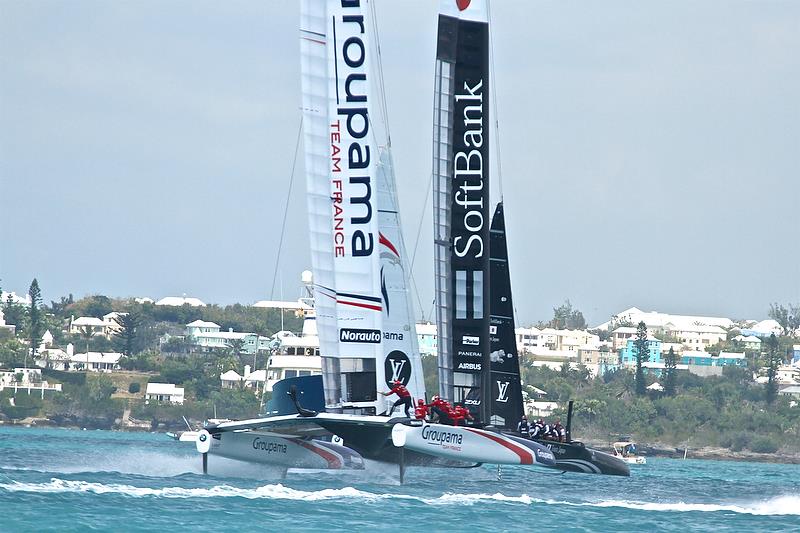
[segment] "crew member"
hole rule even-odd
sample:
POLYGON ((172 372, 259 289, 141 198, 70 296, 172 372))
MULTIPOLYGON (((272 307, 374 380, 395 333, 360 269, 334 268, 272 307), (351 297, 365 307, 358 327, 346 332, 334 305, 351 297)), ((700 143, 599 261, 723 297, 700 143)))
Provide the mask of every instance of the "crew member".
POLYGON ((527 418, 524 414, 518 424, 517 430, 521 437, 525 438, 529 438, 531 429, 527 418))
POLYGON ((410 418, 410 410, 414 408, 410 392, 405 388, 400 380, 395 380, 393 388, 387 392, 383 392, 379 391, 380 394, 387 397, 392 394, 397 394, 398 399, 392 406, 386 415, 387 416, 391 416, 395 407, 399 405, 403 405, 405 410, 405 415, 410 418))
POLYGON ((540 419, 541 428, 539 436, 539 438, 545 440, 549 440, 550 436, 550 424, 546 421, 540 419))
POLYGON ((429 406, 425 403, 423 399, 418 399, 417 405, 415 409, 415 418, 419 420, 425 420, 428 414, 429 406))
POLYGON ((557 419, 553 429, 556 435, 556 439, 560 442, 566 442, 566 431, 565 427, 561 424, 560 419, 557 419))
POLYGON ((453 422, 455 426, 458 426, 460 421, 465 419, 470 420, 474 420, 470 413, 468 409, 460 405, 456 404, 454 408, 448 413, 453 422))
POLYGON ((544 426, 543 421, 541 418, 536 421, 531 430, 530 439, 540 439, 543 437, 543 433, 544 426))
POLYGON ((432 397, 431 407, 432 421, 436 422, 445 423, 449 423, 449 414, 451 410, 449 402, 436 395, 432 397))

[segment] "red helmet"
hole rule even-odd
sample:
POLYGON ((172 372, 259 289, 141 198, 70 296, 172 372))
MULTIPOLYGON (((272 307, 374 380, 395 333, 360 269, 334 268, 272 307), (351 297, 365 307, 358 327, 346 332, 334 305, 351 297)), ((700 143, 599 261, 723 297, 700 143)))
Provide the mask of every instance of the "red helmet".
POLYGON ((400 380, 395 380, 393 383, 396 385, 402 385, 402 381, 400 380))

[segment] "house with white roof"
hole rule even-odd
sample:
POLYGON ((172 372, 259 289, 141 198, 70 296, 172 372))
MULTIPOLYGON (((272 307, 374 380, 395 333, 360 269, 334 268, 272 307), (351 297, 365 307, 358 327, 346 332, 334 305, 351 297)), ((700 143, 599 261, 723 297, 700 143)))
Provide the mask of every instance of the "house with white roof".
POLYGON ((635 325, 643 321, 647 326, 650 331, 657 333, 667 330, 667 324, 671 324, 675 327, 681 327, 691 325, 699 325, 716 326, 726 329, 733 327, 733 322, 730 318, 719 317, 684 315, 677 315, 662 313, 655 311, 646 312, 634 307, 622 311, 613 316, 611 320, 592 328, 604 331, 609 331, 610 326, 626 321, 635 325))
POLYGON ((742 335, 740 334, 733 338, 732 340, 741 344, 745 349, 757 351, 760 350, 762 342, 760 338, 756 336, 752 335, 742 335))
POLYGON ((234 332, 231 327, 227 332, 221 331, 221 327, 216 323, 200 320, 196 320, 186 325, 186 337, 189 342, 195 346, 207 351, 220 350, 225 350, 230 348, 232 341, 242 341, 242 353, 253 354, 260 350, 264 351, 269 349, 269 338, 260 336, 254 333, 234 332))
POLYGON ((688 324, 682 325, 677 325, 670 323, 666 325, 666 331, 670 334, 687 348, 697 350, 703 350, 727 339, 727 332, 719 326, 709 325, 692 325, 688 324))
POLYGON ((180 297, 175 297, 171 296, 163 298, 155 302, 155 305, 160 306, 171 306, 180 307, 184 305, 188 305, 192 307, 204 307, 207 305, 197 298, 187 297, 185 295, 180 297))
POLYGON ((103 316, 103 321, 106 326, 106 334, 110 336, 115 334, 122 330, 122 328, 117 321, 121 317, 126 315, 129 313, 115 312, 110 312, 103 316))
POLYGON ((101 319, 94 317, 83 316, 76 318, 72 318, 68 330, 69 334, 83 334, 85 330, 91 331, 93 335, 101 335, 105 336, 107 333, 107 323, 101 319))
POLYGON ((613 330, 611 335, 612 343, 612 347, 615 352, 626 347, 628 340, 635 339, 637 334, 637 327, 621 326, 613 330))
POLYGON ((30 299, 30 295, 26 294, 22 296, 17 295, 15 292, 8 292, 2 291, 0 294, 0 299, 4 305, 8 302, 15 304, 26 306, 30 306, 31 301, 30 299))
POLYGON ((763 320, 747 328, 743 328, 741 331, 741 335, 752 335, 763 339, 773 334, 777 336, 782 335, 783 329, 778 322, 772 319, 766 319, 768 320, 763 320))
POLYGON ((177 404, 184 404, 184 387, 178 387, 174 384, 168 383, 148 383, 146 388, 145 397, 147 401, 167 402, 177 404))

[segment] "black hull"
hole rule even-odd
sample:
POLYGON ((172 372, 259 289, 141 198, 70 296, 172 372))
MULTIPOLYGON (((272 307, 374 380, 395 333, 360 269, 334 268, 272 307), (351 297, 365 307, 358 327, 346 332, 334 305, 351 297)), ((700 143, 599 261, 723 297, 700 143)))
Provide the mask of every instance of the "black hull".
POLYGON ((630 469, 628 464, 613 455, 586 447, 580 442, 574 441, 570 443, 565 443, 543 440, 535 441, 549 448, 553 453, 556 459, 556 468, 564 471, 584 473, 623 476, 630 476, 630 469))

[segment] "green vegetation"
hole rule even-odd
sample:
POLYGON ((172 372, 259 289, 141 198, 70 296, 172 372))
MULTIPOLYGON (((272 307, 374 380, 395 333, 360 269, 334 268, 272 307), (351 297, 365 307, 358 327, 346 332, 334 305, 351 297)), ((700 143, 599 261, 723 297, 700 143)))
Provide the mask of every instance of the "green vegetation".
MULTIPOLYGON (((591 378, 585 368, 554 370, 543 367, 531 367, 526 362, 523 366, 523 382, 548 391, 548 400, 563 402, 575 398, 574 432, 577 437, 606 441, 618 434, 628 434, 643 442, 656 442, 671 446, 720 446, 736 451, 745 449, 761 453, 771 453, 778 449, 794 452, 800 451, 800 407, 793 407, 785 397, 777 397, 771 406, 765 400, 764 385, 753 383, 749 370, 726 366, 722 376, 701 378, 684 371, 677 371, 675 397, 652 392, 642 396, 636 395, 634 374, 626 370, 612 371, 601 377, 591 378)), ((645 373, 644 379, 651 383, 656 378, 645 373)), ((555 414, 563 418, 566 414, 563 408, 555 414)))
POLYGON ((634 344, 636 351, 636 366, 635 375, 636 393, 639 397, 645 395, 647 391, 646 387, 647 385, 644 377, 642 363, 650 360, 649 348, 647 336, 647 327, 644 322, 640 322, 637 327, 637 335, 634 344))

